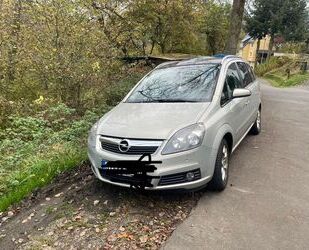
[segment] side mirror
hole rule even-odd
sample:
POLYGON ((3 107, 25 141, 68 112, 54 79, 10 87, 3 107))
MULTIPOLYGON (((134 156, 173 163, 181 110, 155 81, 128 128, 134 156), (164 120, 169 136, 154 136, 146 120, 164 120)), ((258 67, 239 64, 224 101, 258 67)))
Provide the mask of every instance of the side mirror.
POLYGON ((236 88, 238 89, 234 89, 233 94, 233 96, 231 97, 236 98, 241 98, 251 96, 251 94, 252 94, 250 90, 243 88, 236 88))

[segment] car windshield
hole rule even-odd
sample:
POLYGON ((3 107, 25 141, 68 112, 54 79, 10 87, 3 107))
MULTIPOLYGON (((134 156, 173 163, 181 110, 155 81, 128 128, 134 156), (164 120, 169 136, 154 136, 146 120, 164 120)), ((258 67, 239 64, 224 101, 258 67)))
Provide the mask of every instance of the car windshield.
POLYGON ((208 63, 210 64, 183 66, 164 68, 155 70, 146 76, 134 90, 126 101, 130 103, 149 102, 210 102, 212 98, 216 85, 218 73, 220 69, 220 64, 208 63))

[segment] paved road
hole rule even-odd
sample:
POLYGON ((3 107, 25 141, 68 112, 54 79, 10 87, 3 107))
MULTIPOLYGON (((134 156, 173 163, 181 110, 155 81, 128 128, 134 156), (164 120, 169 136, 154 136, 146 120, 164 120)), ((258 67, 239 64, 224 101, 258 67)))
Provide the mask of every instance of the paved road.
POLYGON ((198 205, 187 220, 177 228, 163 249, 309 249, 309 87, 286 89, 277 89, 263 84, 263 129, 262 134, 256 137, 248 136, 234 153, 231 165, 229 186, 222 194, 207 192, 201 199, 198 205))

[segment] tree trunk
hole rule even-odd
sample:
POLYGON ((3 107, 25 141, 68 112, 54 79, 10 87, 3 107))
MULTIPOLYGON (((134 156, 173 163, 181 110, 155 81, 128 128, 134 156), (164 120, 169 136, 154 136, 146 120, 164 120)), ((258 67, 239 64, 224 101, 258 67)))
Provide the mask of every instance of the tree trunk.
POLYGON ((260 40, 258 37, 257 44, 255 58, 254 68, 255 67, 256 67, 258 59, 259 54, 258 54, 260 47, 260 40))
POLYGON ((156 41, 152 40, 151 45, 150 56, 152 54, 155 46, 155 42, 156 41))
POLYGON ((21 27, 21 20, 22 2, 23 1, 19 0, 14 3, 13 10, 13 19, 11 27, 12 29, 10 33, 10 49, 8 52, 8 67, 7 72, 8 80, 11 84, 15 79, 16 69, 17 60, 16 59, 16 55, 18 51, 19 37, 19 35, 21 27))
POLYGON ((269 46, 267 54, 267 62, 269 60, 272 54, 273 47, 274 43, 274 37, 272 34, 270 38, 269 46))
POLYGON ((228 34, 228 38, 227 42, 225 46, 225 53, 228 54, 236 54, 239 40, 239 35, 240 37, 242 23, 244 11, 244 8, 246 0, 233 0, 233 5, 231 14, 230 19, 230 24, 228 34))

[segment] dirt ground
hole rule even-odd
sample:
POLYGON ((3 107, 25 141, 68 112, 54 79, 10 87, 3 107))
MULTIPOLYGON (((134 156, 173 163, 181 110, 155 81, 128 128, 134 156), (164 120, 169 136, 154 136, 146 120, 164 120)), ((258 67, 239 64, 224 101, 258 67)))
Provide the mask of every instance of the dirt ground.
POLYGON ((92 174, 89 165, 86 163, 75 170, 62 174, 50 185, 33 193, 32 195, 16 206, 12 208, 7 212, 0 214, 0 249, 112 249, 157 249, 164 243, 175 228, 177 224, 184 220, 196 204, 200 194, 168 193, 140 192, 113 186, 99 182, 92 174))

